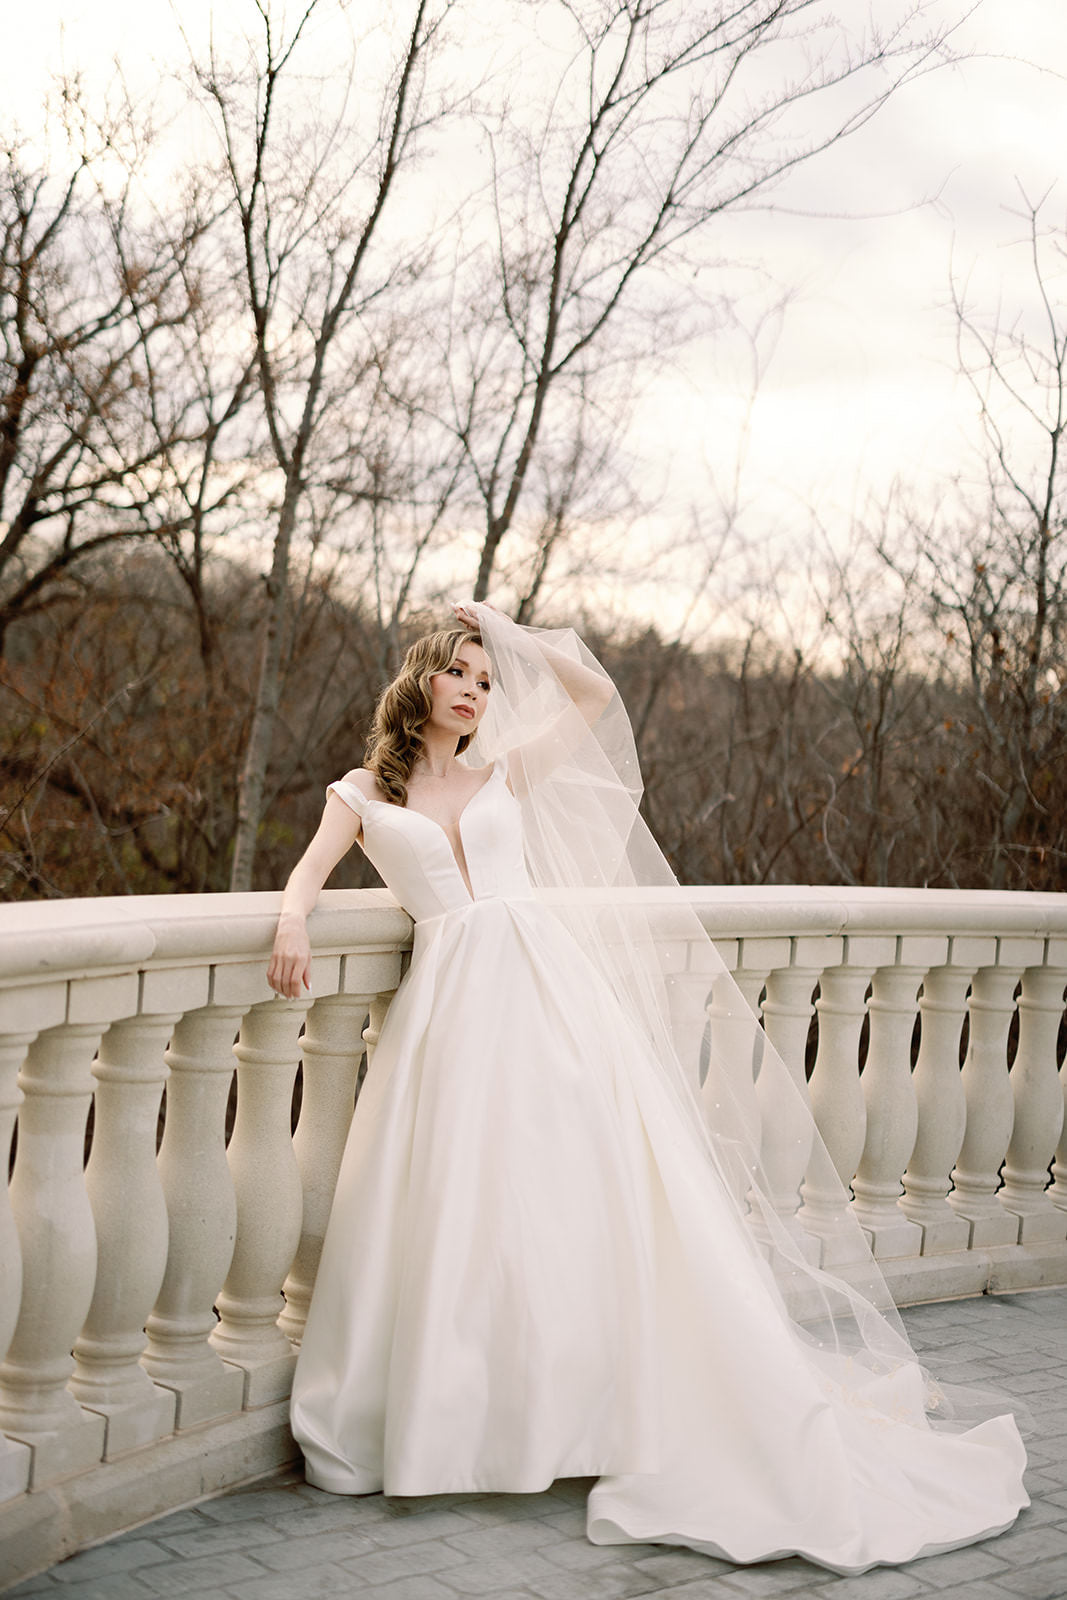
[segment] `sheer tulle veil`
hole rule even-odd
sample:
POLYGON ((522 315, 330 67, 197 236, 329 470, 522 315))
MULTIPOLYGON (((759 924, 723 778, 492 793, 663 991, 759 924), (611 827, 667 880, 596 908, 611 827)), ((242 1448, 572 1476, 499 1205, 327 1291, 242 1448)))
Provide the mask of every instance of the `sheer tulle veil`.
POLYGON ((849 1361, 850 1387, 867 1391, 872 1403, 911 1408, 922 1385, 920 1407, 933 1427, 957 1430, 1009 1409, 1004 1397, 938 1385, 919 1367, 886 1284, 849 1205, 848 1174, 838 1173, 815 1125, 804 1088, 770 1044, 640 815, 641 779, 630 723, 618 692, 589 726, 562 685, 557 667, 560 655, 611 681, 574 632, 520 627, 487 606, 467 602, 492 663, 494 684, 486 714, 466 759, 476 766, 507 755, 511 782, 522 806, 528 867, 535 887, 592 959, 641 1034, 685 1116, 684 1126, 712 1163, 741 1220, 753 1254, 796 1338, 831 1378, 842 1357, 849 1361), (776 1172, 804 1169, 799 1192, 776 1192, 776 1172))

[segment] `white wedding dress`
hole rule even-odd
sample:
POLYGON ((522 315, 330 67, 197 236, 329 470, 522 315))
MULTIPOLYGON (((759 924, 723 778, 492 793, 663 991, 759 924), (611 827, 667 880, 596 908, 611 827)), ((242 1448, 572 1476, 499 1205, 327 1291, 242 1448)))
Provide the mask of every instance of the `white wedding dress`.
POLYGON ((929 1425, 927 1380, 911 1360, 882 1372, 800 1340, 743 1216, 630 1013, 526 874, 522 814, 501 757, 460 820, 471 894, 443 830, 424 814, 371 800, 344 782, 332 788, 362 818, 364 849, 415 923, 412 962, 392 1002, 353 1119, 296 1373, 291 1418, 311 1483, 335 1493, 539 1492, 559 1477, 596 1476, 588 1508, 588 1535, 595 1543, 676 1542, 744 1563, 795 1553, 845 1574, 962 1544, 1007 1527, 1025 1504, 1023 1444, 1009 1415, 952 1433, 929 1425))

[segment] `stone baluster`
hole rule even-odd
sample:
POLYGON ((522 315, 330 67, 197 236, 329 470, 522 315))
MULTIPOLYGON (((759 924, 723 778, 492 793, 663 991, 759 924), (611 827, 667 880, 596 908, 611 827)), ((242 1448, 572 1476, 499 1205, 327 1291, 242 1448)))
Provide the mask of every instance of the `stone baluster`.
POLYGON ((75 1368, 69 1387, 77 1400, 107 1418, 106 1460, 174 1432, 175 1394, 154 1384, 138 1361, 146 1345, 144 1326, 162 1283, 169 1251, 167 1210, 156 1159, 156 1138, 160 1103, 167 1072, 164 1052, 178 1015, 131 1018, 114 1023, 102 1039, 94 1075, 97 1081, 93 1145, 85 1177, 97 1231, 98 1263, 95 1291, 86 1321, 74 1346, 75 1368))
POLYGON ((756 1019, 762 1018, 762 1000, 770 973, 775 964, 788 964, 790 940, 748 939, 740 942, 738 965, 730 974, 746 1006, 756 1019))
MULTIPOLYGON (((0 1284, 4 1285, 0 1299, 0 1360, 7 1351, 18 1319, 22 1289, 22 1259, 18 1231, 11 1205, 8 1185, 5 1181, 0 1187, 0 1284)), ((0 1158, 5 1176, 9 1168, 14 1123, 22 1097, 18 1084, 18 1075, 30 1044, 36 1036, 32 1031, 0 1035, 0 1158)), ((28 1487, 31 1455, 29 1446, 0 1436, 0 1503, 23 1491, 28 1487)))
POLYGON ((918 1110, 918 1131, 910 1160, 903 1177, 904 1196, 899 1205, 906 1216, 922 1229, 922 1255, 967 1249, 969 1224, 954 1213, 947 1201, 951 1173, 963 1141, 967 1117, 965 1093, 959 1065, 960 1040, 972 973, 968 967, 946 965, 927 972, 920 1001, 921 1039, 914 1080, 918 1110))
POLYGON ((1053 1181, 1048 1193, 1050 1200, 1062 1211, 1067 1211, 1067 1057, 1059 1071, 1063 1105, 1062 1125, 1063 1129, 1056 1153, 1056 1158, 1051 1168, 1053 1181))
POLYGON ((764 1024, 768 1037, 786 1064, 794 1081, 806 1091, 806 1053, 811 1021, 815 1011, 813 991, 821 976, 821 969, 790 966, 771 971, 766 982, 766 996, 763 1003, 764 1024))
POLYGON ((763 1013, 767 1037, 785 1063, 796 1092, 796 1098, 783 1100, 770 1074, 761 1073, 756 1084, 756 1097, 761 1113, 761 1158, 771 1201, 781 1221, 796 1238, 808 1259, 819 1261, 819 1242, 795 1218, 800 1204, 800 1187, 811 1155, 812 1131, 805 1070, 806 1045, 813 1011, 812 994, 820 974, 818 968, 789 966, 772 970, 767 979, 763 1013))
MULTIPOLYGON (((747 1009, 758 1022, 762 1017, 762 1000, 774 959, 788 962, 789 940, 776 941, 745 939, 740 945, 738 966, 730 975, 747 1009)), ((752 1063, 753 1087, 759 1074, 760 1060, 752 1063)), ((762 1047, 758 1052, 762 1059, 762 1047)))
POLYGON ((947 1201, 956 1215, 968 1221, 970 1248, 1011 1243, 1017 1237, 1018 1219, 1006 1213, 998 1201, 999 1172, 1012 1134, 1013 1104, 1006 1057, 1008 1034, 1015 1007, 1014 994, 1020 974, 1018 967, 984 966, 975 973, 968 1005, 970 1022, 968 1046, 962 1074, 967 1109, 966 1132, 952 1177, 954 1188, 947 1201))
POLYGON ((105 1419, 82 1409, 66 1387, 74 1363, 70 1352, 92 1300, 96 1271, 96 1235, 83 1171, 86 1122, 93 1091, 92 1062, 102 1031, 98 1024, 78 1022, 45 1029, 29 1047, 19 1080, 24 1097, 20 1112, 18 1150, 11 1186, 11 1204, 20 1238, 24 1278, 18 1320, 0 1372, 0 1428, 33 1447, 31 1486, 35 1488, 99 1462, 104 1449, 105 1419))
POLYGON ((1063 1240, 1067 1234, 1067 1219, 1047 1195, 1048 1169, 1064 1125, 1063 1093, 1057 1070, 1057 1038, 1063 1012, 1067 972, 1044 966, 1025 969, 1018 1006, 1020 1019, 1017 1051, 1010 1075, 1014 1109, 1014 1126, 1008 1149, 999 1201, 1010 1216, 1018 1218, 1018 1242, 1023 1244, 1046 1240, 1063 1240))
MULTIPOLYGON (((1047 1192, 1050 1200, 1061 1210, 1067 1210, 1067 1057, 1058 1072, 1063 1102, 1062 1129, 1052 1169, 1052 1184, 1047 1192)), ((1067 938, 1055 937, 1049 940, 1046 949, 1046 962, 1058 970, 1067 970, 1067 938)))
MULTIPOLYGON (((764 1032, 762 1026, 753 1034, 751 1021, 736 1014, 737 999, 726 994, 717 1002, 713 994, 713 1016, 716 1020, 716 1032, 712 1037, 713 1044, 720 1044, 725 1053, 727 1083, 732 1082, 735 1074, 732 1051, 736 1050, 741 1070, 738 1100, 743 1131, 752 1135, 757 1151, 762 1147, 763 1112, 758 1092, 758 1085, 763 1056, 764 1032), (722 1019, 733 1019, 724 1029, 722 1019)), ((729 975, 739 992, 744 1006, 754 1019, 761 1018, 761 1002, 771 970, 789 964, 793 941, 787 938, 746 937, 738 942, 734 962, 729 975)), ((770 1232, 758 1209, 752 1209, 749 1219, 754 1235, 765 1250, 769 1249, 770 1232)), ((742 1204, 750 1203, 749 1185, 753 1174, 739 1171, 731 1176, 742 1204)), ((705 1105, 714 1126, 714 1084, 710 1074, 702 1092, 705 1105)))
POLYGON ((865 1145, 866 1109, 859 1069, 859 1045, 866 1013, 866 995, 872 973, 869 967, 841 966, 825 971, 820 978, 820 995, 815 1007, 819 1018, 818 1046, 812 1076, 808 1086, 815 1122, 827 1153, 816 1152, 803 1181, 800 1222, 823 1242, 822 1264, 828 1266, 840 1265, 858 1256, 864 1247, 851 1224, 847 1194, 865 1145), (834 1171, 826 1170, 826 1155, 834 1171))
POLYGON ((154 1381, 176 1393, 176 1428, 185 1429, 241 1410, 245 1379, 242 1370, 224 1363, 207 1340, 217 1324, 213 1306, 232 1259, 236 1229, 236 1201, 225 1148, 225 1112, 234 1069, 233 1042, 245 1008, 231 1005, 200 1008, 185 1015, 175 1028, 165 1059, 169 1067, 165 1130, 158 1163, 168 1212, 169 1244, 166 1270, 158 1298, 146 1326, 148 1341, 142 1362, 154 1381))
MULTIPOLYGON (((0 1187, 0 1280, 3 1284, 3 1292, 0 1296, 0 1360, 6 1353, 17 1322, 22 1287, 22 1260, 18 1231, 12 1209, 8 1183, 4 1182, 0 1187)), ((8 1171, 16 1116, 23 1097, 18 1082, 19 1072, 25 1060, 28 1048, 36 1036, 33 1032, 3 1035, 0 1039, 0 1154, 5 1175, 8 1171)))
POLYGON ((869 1004, 870 1031, 868 1053, 862 1077, 867 1122, 864 1148, 853 1183, 853 1214, 868 1235, 875 1256, 894 1257, 917 1254, 921 1244, 921 1229, 904 1215, 897 1202, 902 1190, 900 1177, 910 1158, 917 1131, 918 1111, 911 1071, 911 1046, 916 1014, 917 990, 927 970, 918 966, 879 967, 874 973, 869 1004))
POLYGON ((395 990, 381 991, 370 1000, 367 1026, 362 1035, 366 1050, 367 1066, 368 1070, 373 1059, 376 1046, 395 990))
POLYGON ((353 1108, 358 1070, 363 1054, 362 1027, 375 996, 341 994, 317 1002, 309 1013, 302 1043, 303 1070, 300 1118, 292 1142, 303 1186, 303 1221, 299 1245, 284 1287, 286 1307, 278 1323, 283 1332, 297 1344, 301 1341, 353 1108))
MULTIPOLYGON (((761 1118, 756 1095, 756 1079, 765 1040, 758 1024, 754 1032, 752 1012, 757 1003, 765 981, 763 973, 750 976, 751 997, 738 997, 738 987, 730 974, 724 973, 713 978, 706 1010, 708 1021, 708 1055, 701 1096, 705 1120, 714 1131, 723 1136, 724 1159, 747 1148, 759 1150, 761 1118)), ((754 1175, 749 1166, 737 1159, 721 1175, 743 1205, 754 1175)))
POLYGON ((245 1406, 258 1406, 284 1397, 288 1393, 296 1353, 277 1323, 284 1306, 281 1289, 296 1252, 301 1233, 302 1187, 291 1134, 293 1090, 301 1049, 299 1036, 311 1002, 307 999, 282 1003, 276 1000, 255 1006, 244 1018, 240 1038, 233 1051, 238 1063, 237 1113, 228 1153, 237 1201, 237 1234, 230 1270, 216 1302, 220 1318, 210 1343, 228 1361, 246 1371, 245 1406))

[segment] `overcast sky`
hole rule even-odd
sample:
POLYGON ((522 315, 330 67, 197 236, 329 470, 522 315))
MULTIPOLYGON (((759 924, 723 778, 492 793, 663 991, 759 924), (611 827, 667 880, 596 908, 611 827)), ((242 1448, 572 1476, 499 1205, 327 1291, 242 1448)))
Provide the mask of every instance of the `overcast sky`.
MULTIPOLYGON (((1005 322, 1034 306, 1034 285, 1021 217, 1020 185, 1033 201, 1047 195, 1044 218, 1063 229, 1067 213, 1067 5, 1064 0, 984 0, 956 40, 972 57, 904 89, 861 134, 810 166, 785 200, 801 212, 737 222, 738 238, 750 231, 767 266, 792 294, 779 330, 767 329, 762 352, 768 361, 752 413, 743 495, 759 525, 777 508, 789 521, 811 503, 831 525, 897 480, 922 495, 938 491, 948 476, 978 472, 975 397, 955 373, 955 324, 949 296, 950 270, 975 308, 994 316, 999 303, 1005 322)), ((718 446, 717 428, 736 439, 748 342, 738 337, 725 374, 710 349, 693 368, 690 392, 675 408, 649 407, 665 420, 664 442, 673 437, 686 479, 706 460, 719 481, 727 478, 731 457, 718 446)), ((1067 272, 1049 287, 1067 311, 1067 272)))
MULTIPOLYGON (((831 153, 780 198, 797 212, 732 221, 736 248, 760 260, 790 301, 780 325, 766 328, 760 348, 766 364, 750 419, 741 497, 755 526, 813 505, 829 523, 897 477, 920 493, 931 492, 953 471, 969 471, 976 434, 973 397, 953 374, 953 322, 947 306, 950 259, 976 304, 1012 310, 1032 299, 1027 253, 1012 244, 1020 237, 1019 184, 1035 200, 1048 192, 1046 220, 1063 224, 1067 206, 1067 0, 982 0, 956 39, 969 58, 902 91, 862 134, 831 153)), ((178 53, 175 13, 168 0, 29 0, 8 6, 0 81, 4 107, 29 122, 52 70, 82 67, 92 82, 117 52, 134 78, 178 53)), ((699 351, 657 384, 640 411, 642 449, 664 466, 662 482, 674 497, 700 502, 731 476, 750 355, 746 332, 699 351)), ((194 26, 211 10, 207 0, 181 0, 177 10, 194 26)), ((740 313, 754 321, 761 307, 758 295, 740 313)), ((237 0, 226 0, 221 14, 233 20, 237 0)), ((1063 301, 1067 276, 1052 289, 1063 301)))

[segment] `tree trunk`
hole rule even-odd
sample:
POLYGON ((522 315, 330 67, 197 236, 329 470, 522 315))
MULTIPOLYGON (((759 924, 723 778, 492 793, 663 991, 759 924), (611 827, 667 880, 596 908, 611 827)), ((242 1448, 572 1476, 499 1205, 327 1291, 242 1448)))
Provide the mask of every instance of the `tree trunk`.
POLYGON ((230 881, 230 892, 250 890, 268 765, 271 753, 280 689, 281 664, 289 613, 289 556, 300 490, 299 475, 291 472, 279 516, 271 572, 267 582, 267 605, 256 685, 256 697, 238 793, 237 821, 230 881))

